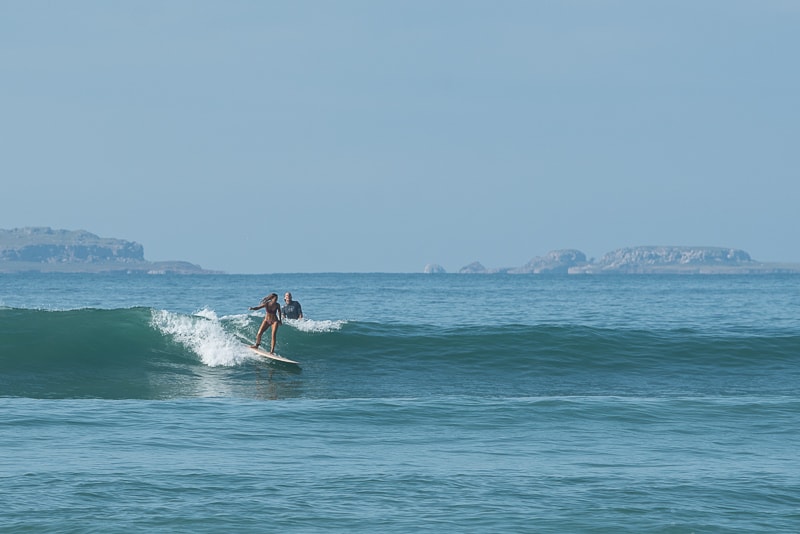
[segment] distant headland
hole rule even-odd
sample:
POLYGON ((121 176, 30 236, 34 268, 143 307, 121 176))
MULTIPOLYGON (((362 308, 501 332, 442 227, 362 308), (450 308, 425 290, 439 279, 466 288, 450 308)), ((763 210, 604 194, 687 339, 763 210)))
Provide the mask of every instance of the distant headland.
MULTIPOLYGON (((607 253, 598 260, 588 260, 583 252, 573 249, 556 250, 532 259, 523 266, 503 268, 487 268, 477 261, 461 268, 457 273, 464 274, 785 274, 800 274, 800 264, 784 263, 764 263, 753 260, 749 254, 743 250, 719 247, 663 246, 638 246, 618 249, 607 253)), ((446 272, 441 266, 436 264, 427 264, 424 269, 425 273, 434 274, 446 272)))
MULTIPOLYGON (((152 262, 145 259, 143 246, 136 242, 113 238, 103 238, 83 230, 74 231, 53 229, 48 227, 28 227, 8 230, 0 229, 0 273, 31 272, 165 274, 225 274, 220 271, 211 271, 185 261, 162 261, 152 262)), ((800 263, 767 263, 754 260, 744 250, 721 247, 659 246, 639 246, 618 249, 607 253, 598 260, 588 259, 583 252, 573 249, 554 250, 543 256, 537 256, 520 267, 487 268, 477 261, 458 269, 458 274, 755 274, 800 274, 800 263)), ((446 273, 445 269, 437 264, 427 264, 423 271, 428 274, 446 273)))
POLYGON ((219 272, 206 270, 197 265, 183 261, 163 261, 153 262, 145 260, 143 246, 135 242, 112 238, 102 238, 86 231, 55 230, 48 227, 28 227, 8 230, 0 229, 0 273, 24 272, 101 273, 112 272, 154 274, 219 274, 219 272))

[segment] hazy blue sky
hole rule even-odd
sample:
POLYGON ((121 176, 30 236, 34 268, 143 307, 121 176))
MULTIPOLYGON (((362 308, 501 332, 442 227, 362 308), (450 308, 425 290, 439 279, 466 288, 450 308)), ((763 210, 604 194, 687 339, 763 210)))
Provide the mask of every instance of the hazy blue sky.
POLYGON ((593 258, 620 247, 642 245, 700 245, 742 248, 759 260, 800 262, 800 4, 797 0, 629 1, 596 0, 404 1, 71 1, 1 0, 0 5, 0 160, 2 203, 0 227, 51 226, 140 242, 149 260, 181 259, 233 273, 352 271, 416 272, 435 262, 452 272, 477 259, 488 267, 518 266, 555 248, 577 248, 593 258))

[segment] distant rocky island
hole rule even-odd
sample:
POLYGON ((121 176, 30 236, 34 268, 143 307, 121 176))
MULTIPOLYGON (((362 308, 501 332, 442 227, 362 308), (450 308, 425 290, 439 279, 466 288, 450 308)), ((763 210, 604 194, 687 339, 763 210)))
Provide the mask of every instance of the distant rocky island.
MULTIPOLYGON (((464 274, 779 274, 783 273, 800 274, 800 264, 782 263, 764 263, 753 260, 749 254, 743 250, 719 247, 661 246, 638 246, 618 249, 607 253, 598 260, 588 260, 583 252, 573 249, 556 250, 532 259, 523 266, 503 268, 486 268, 479 262, 474 262, 460 269, 457 273, 464 274)), ((423 271, 429 275, 446 272, 439 264, 428 264, 423 271)))
MULTIPOLYGON (((0 273, 31 272, 179 274, 222 274, 185 261, 161 261, 153 262, 145 260, 143 246, 136 242, 113 238, 103 238, 83 230, 59 230, 46 227, 27 227, 8 230, 0 229, 0 273)), ((755 261, 744 250, 718 247, 660 246, 640 246, 618 249, 604 255, 598 260, 588 259, 583 252, 573 249, 556 250, 532 259, 520 267, 487 268, 477 261, 458 269, 460 274, 719 274, 800 274, 800 263, 767 263, 755 261)), ((430 274, 446 273, 445 269, 437 264, 427 264, 423 272, 430 274)))
POLYGON ((67 272, 100 273, 111 272, 155 274, 215 274, 219 272, 206 270, 197 265, 183 261, 163 261, 153 262, 145 260, 143 246, 135 242, 112 238, 103 238, 86 231, 55 230, 48 227, 28 227, 8 230, 0 229, 0 273, 23 272, 67 272))

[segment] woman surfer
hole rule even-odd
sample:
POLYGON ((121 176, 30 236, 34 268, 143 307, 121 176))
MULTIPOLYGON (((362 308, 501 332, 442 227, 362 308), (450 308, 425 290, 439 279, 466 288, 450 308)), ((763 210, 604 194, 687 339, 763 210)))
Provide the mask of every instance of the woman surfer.
POLYGON ((271 346, 270 353, 274 353, 276 341, 276 334, 278 327, 282 324, 281 317, 281 308, 278 302, 278 294, 272 293, 265 297, 258 306, 248 308, 251 310, 256 310, 264 308, 266 313, 264 320, 261 324, 257 334, 255 344, 250 348, 259 348, 262 336, 266 329, 271 327, 271 346))

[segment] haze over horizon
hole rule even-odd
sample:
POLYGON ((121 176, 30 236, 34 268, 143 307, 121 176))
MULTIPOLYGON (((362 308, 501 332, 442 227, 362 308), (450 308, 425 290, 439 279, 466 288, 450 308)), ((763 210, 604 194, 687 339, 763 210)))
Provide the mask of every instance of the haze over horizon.
POLYGON ((0 94, 3 194, 0 229, 39 226, 87 232, 142 243, 149 261, 183 260, 230 273, 309 272, 418 272, 432 262, 452 272, 476 260, 488 267, 518 266, 555 249, 579 249, 591 258, 622 247, 650 245, 715 246, 743 249, 758 261, 800 262, 799 155, 795 145, 800 136, 800 80, 795 57, 800 45, 800 3, 783 0, 646 3, 612 0, 465 2, 218 2, 177 0, 165 3, 79 1, 67 3, 12 0, 0 3, 0 94))

